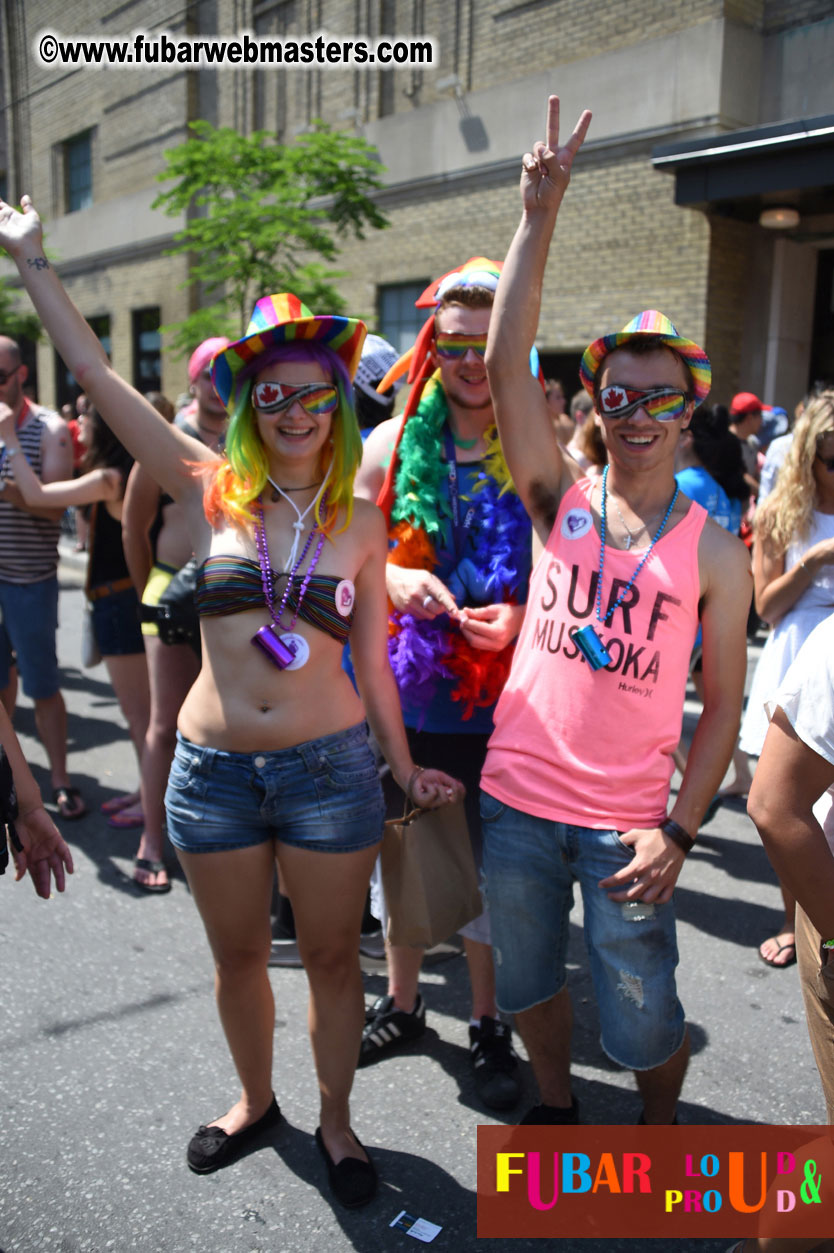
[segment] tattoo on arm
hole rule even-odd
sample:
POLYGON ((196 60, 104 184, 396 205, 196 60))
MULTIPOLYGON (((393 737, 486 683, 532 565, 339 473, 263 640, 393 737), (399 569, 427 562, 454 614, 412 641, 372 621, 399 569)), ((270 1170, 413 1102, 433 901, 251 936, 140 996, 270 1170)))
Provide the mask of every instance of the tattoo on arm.
POLYGON ((49 268, 49 264, 45 257, 27 258, 27 264, 30 268, 34 268, 37 270, 41 270, 49 268))

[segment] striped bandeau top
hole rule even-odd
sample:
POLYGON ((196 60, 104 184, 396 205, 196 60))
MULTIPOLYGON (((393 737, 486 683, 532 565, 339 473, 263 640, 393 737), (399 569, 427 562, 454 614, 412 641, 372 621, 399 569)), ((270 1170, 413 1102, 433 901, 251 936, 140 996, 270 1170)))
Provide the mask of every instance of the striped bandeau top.
MULTIPOLYGON (((256 561, 231 554, 223 555, 208 556, 198 571, 195 598, 196 609, 201 616, 226 616, 252 609, 265 608, 260 566, 256 561)), ((314 575, 310 578, 298 615, 301 620, 325 632, 341 644, 347 643, 354 616, 355 591, 353 582, 334 576, 314 575)), ((304 576, 298 575, 293 578, 284 618, 291 620, 295 612, 304 576)), ((271 571, 273 603, 277 605, 283 594, 287 575, 271 571)))

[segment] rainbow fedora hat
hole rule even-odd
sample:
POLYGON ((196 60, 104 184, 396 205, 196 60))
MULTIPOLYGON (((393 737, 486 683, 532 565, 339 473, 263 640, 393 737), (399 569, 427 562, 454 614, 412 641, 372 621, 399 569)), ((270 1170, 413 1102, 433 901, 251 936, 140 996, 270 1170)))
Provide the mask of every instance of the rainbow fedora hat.
POLYGON ((263 297, 257 302, 245 334, 240 340, 231 343, 214 357, 211 368, 213 383, 224 404, 228 404, 234 389, 237 377, 244 368, 278 344, 317 342, 325 345, 340 357, 352 381, 358 365, 367 329, 362 321, 338 315, 315 315, 292 293, 281 293, 263 297))
POLYGON ((692 375, 694 396, 697 403, 701 404, 709 392, 711 383, 711 367, 709 359, 704 350, 692 341, 681 336, 670 320, 658 310, 645 310, 631 319, 621 331, 600 337, 587 347, 582 357, 579 372, 581 383, 590 395, 594 397, 594 381, 604 358, 614 350, 626 344, 631 340, 643 337, 655 337, 675 351, 687 365, 692 375))

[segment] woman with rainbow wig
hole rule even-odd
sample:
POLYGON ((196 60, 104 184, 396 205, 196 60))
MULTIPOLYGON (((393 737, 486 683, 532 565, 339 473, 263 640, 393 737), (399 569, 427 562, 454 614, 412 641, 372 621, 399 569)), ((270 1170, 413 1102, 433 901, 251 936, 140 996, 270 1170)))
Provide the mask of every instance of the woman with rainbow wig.
POLYGON ((232 415, 223 459, 170 426, 118 375, 44 256, 40 220, 27 196, 19 213, 0 200, 0 243, 17 263, 24 284, 59 353, 124 445, 185 511, 200 571, 196 598, 202 626, 203 666, 179 713, 177 749, 166 795, 168 829, 202 918, 215 961, 218 1010, 241 1085, 241 1096, 227 1112, 200 1127, 188 1146, 187 1165, 202 1174, 226 1165, 282 1118, 272 1088, 273 998, 266 965, 270 950, 270 906, 275 858, 293 907, 299 944, 310 987, 310 1033, 320 1092, 320 1124, 315 1135, 334 1197, 348 1207, 370 1202, 377 1185, 375 1168, 350 1126, 349 1099, 365 1015, 357 946, 368 882, 382 835, 383 806, 376 768, 367 743, 366 715, 398 782, 416 804, 429 808, 459 798, 460 786, 445 773, 416 767, 409 752, 387 654, 386 525, 376 506, 353 498, 353 478, 362 452, 350 387, 366 333, 363 323, 345 317, 315 316, 292 294, 259 299, 247 333, 213 360, 214 385, 232 415), (343 646, 348 636, 361 699, 341 668, 343 646))

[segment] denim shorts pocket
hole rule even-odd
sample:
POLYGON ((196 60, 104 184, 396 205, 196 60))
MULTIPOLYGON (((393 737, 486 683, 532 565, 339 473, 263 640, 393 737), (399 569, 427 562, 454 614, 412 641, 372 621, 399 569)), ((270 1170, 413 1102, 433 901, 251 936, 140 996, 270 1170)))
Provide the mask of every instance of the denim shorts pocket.
POLYGON ((168 780, 168 794, 192 810, 199 806, 202 811, 207 789, 207 780, 197 769, 198 763, 195 759, 178 751, 173 759, 168 780))
POLYGON ((489 823, 497 821, 503 814, 507 808, 506 804, 500 801, 487 792, 481 790, 480 795, 480 815, 483 823, 489 823))
POLYGON ((358 744, 346 744, 324 754, 320 758, 323 781, 336 792, 352 788, 364 788, 378 780, 378 770, 368 743, 365 741, 358 744))

